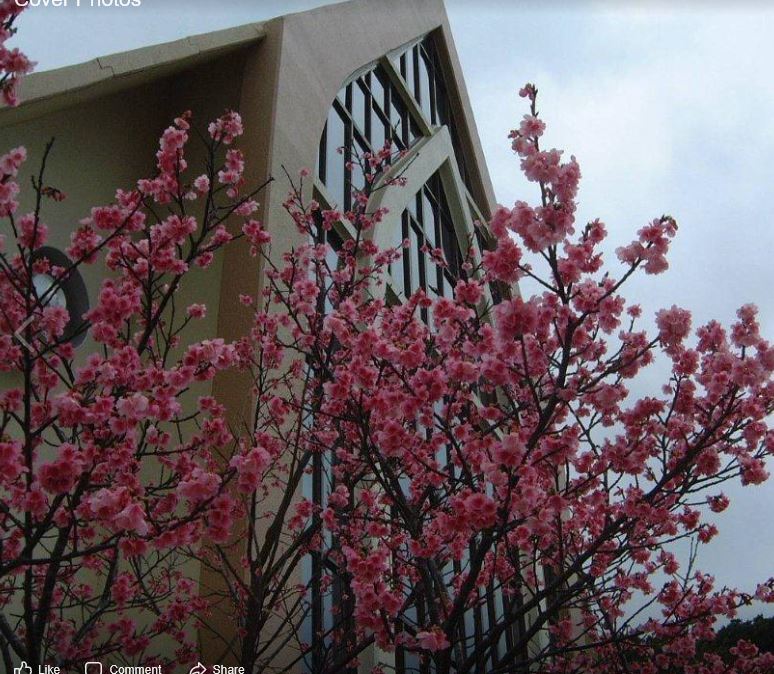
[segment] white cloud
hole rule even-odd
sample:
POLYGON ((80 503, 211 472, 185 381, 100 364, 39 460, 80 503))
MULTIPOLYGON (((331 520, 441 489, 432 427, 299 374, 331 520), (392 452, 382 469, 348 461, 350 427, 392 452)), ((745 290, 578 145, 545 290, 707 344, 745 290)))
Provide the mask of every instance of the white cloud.
MULTIPOLYGON (((670 256, 671 270, 660 277, 636 279, 628 289, 651 317, 657 308, 674 303, 694 309, 695 325, 716 317, 730 323, 738 306, 750 300, 760 305, 764 334, 774 337, 774 269, 770 263, 774 234, 769 207, 774 200, 774 82, 764 73, 774 58, 774 46, 770 41, 771 11, 754 4, 743 5, 740 11, 726 11, 711 5, 680 12, 663 3, 598 3, 581 10, 556 3, 540 8, 527 4, 488 3, 483 12, 462 1, 450 3, 450 15, 497 197, 506 204, 518 198, 535 198, 535 190, 517 176, 518 166, 505 137, 527 108, 515 91, 524 81, 534 81, 540 89, 540 108, 548 124, 546 142, 577 156, 583 173, 580 196, 580 220, 602 217, 611 232, 609 250, 630 239, 644 222, 667 211, 682 225, 670 256)), ((768 514, 774 499, 773 481, 759 488, 727 488, 733 506, 717 521, 722 534, 701 552, 700 566, 716 575, 718 583, 746 587, 773 574, 770 561, 774 556, 774 524, 768 514)), ((643 382, 643 392, 659 380, 656 371, 643 382)))

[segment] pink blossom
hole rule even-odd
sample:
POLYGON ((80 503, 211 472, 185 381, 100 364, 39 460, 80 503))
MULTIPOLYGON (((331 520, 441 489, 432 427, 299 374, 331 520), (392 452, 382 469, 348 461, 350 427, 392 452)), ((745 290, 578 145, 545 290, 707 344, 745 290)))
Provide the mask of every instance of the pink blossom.
POLYGON ((224 115, 214 122, 209 125, 208 130, 213 140, 222 142, 227 145, 231 144, 237 136, 242 135, 243 131, 241 116, 237 113, 232 111, 228 111, 224 115))
POLYGON ((521 260, 522 253, 518 246, 510 238, 506 238, 500 239, 495 250, 488 250, 483 253, 483 263, 484 267, 493 279, 509 283, 518 280, 521 274, 519 267, 521 260))
POLYGON ((146 536, 149 531, 149 526, 146 520, 144 511, 141 505, 137 503, 131 503, 113 517, 113 524, 116 529, 123 530, 135 533, 140 536, 146 536))
POLYGON ((0 443, 0 482, 4 483, 14 481, 24 470, 24 465, 22 461, 21 444, 17 441, 4 441, 0 443))
POLYGON ((417 642, 420 648, 433 652, 445 650, 450 647, 450 643, 443 632, 438 628, 428 631, 427 630, 418 632, 416 636, 417 642))
POLYGON ((198 303, 196 304, 192 304, 188 306, 186 312, 189 317, 199 319, 206 317, 206 305, 198 303))
POLYGON ((537 90, 534 84, 526 83, 519 91, 519 96, 524 98, 528 98, 533 101, 534 101, 537 94, 537 90))
POLYGON ((679 345, 689 335, 691 324, 691 313, 674 305, 669 310, 663 309, 658 311, 656 315, 656 322, 659 329, 659 337, 663 344, 668 347, 673 347, 679 345))
POLYGON ((473 282, 459 281, 455 287, 455 295, 459 300, 468 304, 474 305, 478 303, 482 295, 482 291, 479 284, 473 282))
POLYGON ((24 246, 30 249, 36 249, 45 245, 48 237, 48 227, 38 219, 34 213, 29 213, 22 216, 19 220, 18 226, 20 231, 19 242, 24 246))
POLYGON ((221 480, 219 476, 196 466, 190 473, 185 480, 181 481, 178 487, 178 492, 182 497, 188 499, 192 504, 197 504, 212 498, 220 490, 221 480))
POLYGON ((8 176, 15 177, 17 174, 20 167, 27 160, 27 152, 25 147, 21 146, 13 149, 0 157, 0 172, 8 176))
POLYGON ((250 493, 258 487, 263 479, 263 475, 270 462, 270 454, 262 447, 255 447, 245 454, 234 456, 231 460, 231 466, 237 471, 238 477, 238 485, 240 490, 246 493, 250 493))
POLYGON ((66 493, 72 490, 81 476, 83 468, 83 459, 76 447, 69 443, 60 445, 55 461, 42 465, 38 470, 38 478, 43 489, 52 494, 66 493))
POLYGON ((495 447, 493 451, 493 456, 494 460, 503 465, 512 468, 517 466, 522 462, 527 448, 518 436, 514 434, 509 434, 502 439, 495 447))
POLYGON ((729 499, 722 493, 717 495, 708 497, 707 501, 711 510, 716 513, 724 511, 729 505, 729 499))
POLYGON ((532 115, 525 115, 519 129, 519 133, 523 136, 536 138, 542 135, 546 127, 545 123, 538 118, 532 115))
POLYGON ((209 191, 210 187, 210 181, 208 175, 201 175, 194 180, 193 185, 196 190, 200 193, 203 194, 209 191))

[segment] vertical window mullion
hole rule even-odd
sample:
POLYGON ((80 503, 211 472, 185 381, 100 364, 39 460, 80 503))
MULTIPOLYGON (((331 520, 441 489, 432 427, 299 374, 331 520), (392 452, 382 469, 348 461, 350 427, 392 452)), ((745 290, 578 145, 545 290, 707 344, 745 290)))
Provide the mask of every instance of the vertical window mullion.
MULTIPOLYGON (((486 602, 489 627, 488 631, 492 631, 497 625, 496 597, 501 590, 495 588, 494 580, 490 580, 487 590, 486 602)), ((493 669, 499 664, 499 641, 494 643, 491 649, 491 662, 493 669)))
POLYGON ((419 51, 419 45, 415 45, 411 51, 411 66, 413 70, 413 87, 411 92, 417 102, 421 102, 419 64, 419 60, 420 56, 419 51))
POLYGON ((345 192, 344 196, 345 210, 350 210, 352 207, 352 192, 353 188, 352 181, 352 171, 349 164, 354 160, 352 155, 353 151, 353 140, 352 121, 348 117, 345 122, 345 138, 344 161, 345 192))
MULTIPOLYGON (((312 652, 312 671, 321 671, 324 656, 322 639, 318 636, 324 632, 323 599, 321 590, 322 582, 322 553, 315 549, 312 553, 312 572, 310 581, 311 591, 312 652)), ((316 451, 312 458, 312 467, 313 475, 312 492, 313 502, 322 508, 324 471, 322 454, 316 451)), ((316 513, 314 517, 320 517, 316 513)))
POLYGON ((476 656, 476 671, 480 674, 486 674, 486 662, 484 653, 476 646, 483 640, 484 632, 482 609, 479 591, 476 589, 477 600, 475 604, 472 608, 473 614, 474 629, 473 640, 473 651, 476 656))
MULTIPOLYGON (((372 142, 371 128, 373 112, 372 109, 372 96, 370 91, 370 87, 366 86, 363 90, 365 110, 364 112, 365 116, 365 129, 363 130, 366 135, 366 137, 374 152, 376 152, 381 148, 375 148, 372 142)), ((370 74, 367 74, 368 80, 370 82, 370 74)))
MULTIPOLYGON (((406 298, 411 295, 413 290, 412 286, 411 271, 411 257, 413 253, 410 246, 408 248, 404 248, 402 257, 403 261, 404 287, 404 294, 406 298)), ((408 212, 404 211, 402 215, 402 241, 410 240, 410 229, 409 220, 410 216, 408 212)))
POLYGON ((327 121, 322 131, 318 153, 318 176, 320 181, 324 184, 326 184, 327 167, 327 121))

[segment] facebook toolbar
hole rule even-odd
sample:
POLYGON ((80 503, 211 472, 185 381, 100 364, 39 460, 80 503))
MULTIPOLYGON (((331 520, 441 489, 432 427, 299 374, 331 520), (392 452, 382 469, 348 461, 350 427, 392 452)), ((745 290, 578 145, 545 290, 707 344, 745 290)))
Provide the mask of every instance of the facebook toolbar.
MULTIPOLYGON (((112 664, 104 665, 100 662, 91 661, 83 664, 83 674, 172 674, 172 672, 164 672, 161 665, 145 666, 132 666, 112 664)), ((198 662, 188 669, 188 674, 245 674, 244 668, 240 666, 233 666, 219 665, 207 666, 198 662)), ((13 669, 13 674, 63 674, 60 667, 48 664, 38 665, 36 671, 27 662, 23 661, 13 669)))

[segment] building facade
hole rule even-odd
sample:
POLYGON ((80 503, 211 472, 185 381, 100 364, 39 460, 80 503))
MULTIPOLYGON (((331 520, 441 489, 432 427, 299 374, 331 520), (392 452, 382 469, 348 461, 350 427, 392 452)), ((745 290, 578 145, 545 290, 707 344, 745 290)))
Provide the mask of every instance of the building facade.
MULTIPOLYGON (((313 172, 304 196, 328 207, 349 208, 352 190, 364 187, 364 175, 348 162, 352 155, 381 148, 387 143, 404 154, 391 167, 407 181, 405 186, 376 191, 368 208, 385 207, 389 212, 374 234, 379 247, 394 246, 406 238, 411 242, 401 261, 393 264, 385 291, 396 302, 422 287, 430 296, 450 294, 467 247, 482 245, 473 223, 488 220, 494 203, 493 193, 442 0, 355 0, 319 9, 102 58, 76 66, 30 76, 23 84, 21 107, 0 111, 0 145, 26 145, 34 165, 49 137, 57 138, 48 166, 49 181, 70 195, 58 208, 59 222, 50 223, 52 247, 63 251, 74 228, 92 205, 111 202, 115 188, 132 186, 138 176, 150 174, 159 133, 183 110, 192 110, 194 120, 204 123, 229 108, 240 112, 246 129, 240 144, 246 155, 248 183, 259 184, 272 175, 275 179, 261 195, 258 218, 267 224, 273 239, 273 256, 303 242, 283 206, 290 184, 283 178, 307 167, 313 172), (441 268, 424 251, 427 246, 442 248, 449 266, 441 268)), ((246 242, 229 245, 206 282, 183 289, 190 301, 204 302, 211 308, 200 327, 201 337, 236 338, 248 332, 250 317, 240 310, 239 294, 259 296, 263 281, 261 267, 243 265, 246 242)), ((221 374, 206 390, 227 406, 230 421, 236 426, 251 413, 250 382, 242 373, 221 374)), ((222 632, 218 637, 204 630, 199 636, 203 660, 214 663, 229 659, 222 642, 237 629, 222 606, 222 632)), ((311 609, 302 630, 311 643, 331 619, 331 599, 311 593, 311 609)), ((323 506, 329 484, 325 460, 317 460, 302 490, 323 506)), ((399 654, 387 656, 373 650, 361 657, 363 672, 382 660, 399 671, 418 671, 418 664, 399 654)), ((102 280, 89 268, 67 307, 82 310, 102 280)), ((310 556, 299 583, 320 576, 322 560, 310 556)), ((353 234, 342 221, 327 239, 334 249, 353 234)), ((218 581, 204 569, 190 568, 204 586, 218 581)), ((315 671, 314 648, 296 670, 315 671)), ((472 615, 466 648, 474 648, 474 623, 487 617, 472 615)), ((85 354, 91 348, 88 339, 78 347, 85 354)), ((493 597, 489 611, 500 611, 493 597)))

